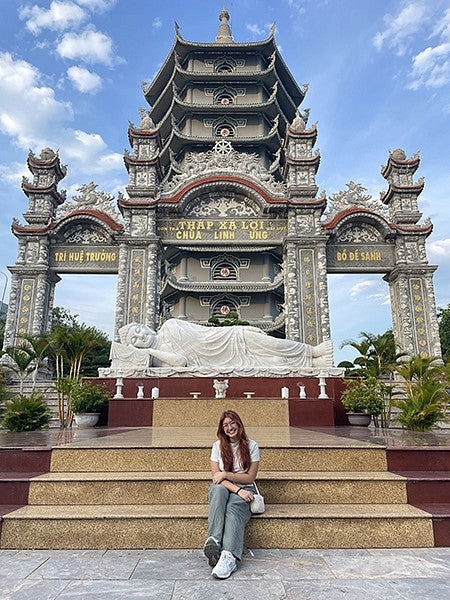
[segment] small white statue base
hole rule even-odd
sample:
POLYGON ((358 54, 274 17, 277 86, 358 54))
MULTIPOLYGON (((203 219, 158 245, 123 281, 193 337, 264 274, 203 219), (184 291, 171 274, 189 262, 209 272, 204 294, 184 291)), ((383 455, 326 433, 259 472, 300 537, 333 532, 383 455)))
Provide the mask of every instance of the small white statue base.
POLYGON ((342 376, 345 370, 332 367, 332 342, 328 340, 317 346, 313 346, 292 340, 276 338, 267 335, 261 330, 252 326, 208 327, 178 319, 167 319, 157 333, 146 325, 131 323, 119 329, 120 342, 112 342, 110 355, 112 367, 99 370, 100 376, 115 377, 119 371, 126 377, 147 375, 163 377, 176 376, 210 376, 273 377, 309 375, 342 376))
POLYGON ((213 387, 215 391, 215 398, 226 398, 226 391, 228 388, 228 379, 223 380, 221 381, 217 379, 214 379, 213 386, 213 387))

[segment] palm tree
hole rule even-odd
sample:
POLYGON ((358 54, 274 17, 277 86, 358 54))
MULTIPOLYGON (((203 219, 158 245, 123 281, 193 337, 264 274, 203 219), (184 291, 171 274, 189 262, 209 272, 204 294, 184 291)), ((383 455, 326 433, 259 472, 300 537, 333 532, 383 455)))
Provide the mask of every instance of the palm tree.
POLYGON ((405 396, 394 404, 402 411, 398 418, 401 424, 409 429, 417 431, 429 431, 437 422, 446 420, 446 412, 449 402, 449 395, 447 390, 450 380, 449 373, 450 369, 437 358, 415 355, 395 368, 404 381, 405 396))
POLYGON ((340 347, 350 346, 355 349, 360 354, 352 362, 348 361, 341 362, 338 366, 346 368, 346 375, 350 377, 360 377, 366 379, 370 377, 383 380, 384 384, 384 409, 381 415, 381 422, 382 426, 388 427, 391 419, 392 403, 392 399, 394 387, 394 374, 395 366, 400 358, 406 354, 397 351, 393 333, 390 329, 381 334, 374 334, 362 331, 360 334, 361 341, 349 340, 344 340, 340 347))
POLYGON ((43 363, 45 359, 49 356, 51 348, 50 344, 49 333, 36 336, 29 334, 23 335, 24 345, 28 346, 28 350, 34 357, 34 367, 32 378, 32 388, 31 392, 35 391, 36 384, 39 368, 43 363))
POLYGON ((89 327, 83 324, 74 326, 70 328, 57 324, 50 335, 50 343, 55 361, 56 379, 56 387, 58 398, 58 413, 60 422, 63 427, 70 427, 73 420, 73 413, 70 406, 71 388, 72 382, 79 381, 83 360, 88 352, 95 348, 104 344, 104 334, 94 327, 89 327))
POLYGON ((18 375, 20 382, 20 395, 23 395, 24 380, 35 368, 35 354, 25 346, 9 346, 1 353, 10 357, 11 361, 5 364, 6 368, 11 370, 18 375))

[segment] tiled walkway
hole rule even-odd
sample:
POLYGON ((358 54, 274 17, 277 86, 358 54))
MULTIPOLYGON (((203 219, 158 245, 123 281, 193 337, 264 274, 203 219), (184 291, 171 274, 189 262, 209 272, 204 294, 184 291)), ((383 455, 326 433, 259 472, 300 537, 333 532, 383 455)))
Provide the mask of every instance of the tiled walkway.
MULTIPOLYGON (((0 448, 49 447, 65 444, 88 445, 90 440, 97 446, 108 445, 114 440, 114 445, 122 444, 126 447, 143 444, 148 447, 180 444, 184 446, 189 443, 193 446, 199 445, 209 447, 216 438, 215 427, 184 428, 180 427, 134 428, 106 428, 80 429, 75 428, 66 430, 52 429, 42 431, 15 433, 0 431, 0 448)), ((399 429, 389 429, 357 427, 337 427, 306 429, 298 429, 290 427, 273 427, 269 428, 247 427, 247 433, 261 444, 273 446, 281 445, 304 446, 326 445, 339 446, 365 446, 367 443, 390 447, 437 446, 450 446, 450 428, 439 430, 432 433, 411 432, 399 429)))
POLYGON ((225 581, 212 579, 207 563, 200 550, 66 551, 26 551, 0 550, 0 596, 2 600, 117 600, 121 599, 174 600, 382 600, 420 599, 427 600, 448 600, 450 596, 450 548, 428 549, 360 550, 257 550, 247 552, 238 571, 225 581))

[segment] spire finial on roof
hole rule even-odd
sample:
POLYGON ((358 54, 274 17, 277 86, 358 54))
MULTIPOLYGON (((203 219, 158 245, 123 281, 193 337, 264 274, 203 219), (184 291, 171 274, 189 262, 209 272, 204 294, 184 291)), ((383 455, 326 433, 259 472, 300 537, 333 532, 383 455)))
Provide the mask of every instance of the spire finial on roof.
POLYGON ((232 36, 231 29, 229 23, 230 16, 225 6, 224 7, 219 16, 219 19, 221 23, 219 26, 218 32, 215 42, 221 44, 225 44, 234 43, 234 40, 232 36))

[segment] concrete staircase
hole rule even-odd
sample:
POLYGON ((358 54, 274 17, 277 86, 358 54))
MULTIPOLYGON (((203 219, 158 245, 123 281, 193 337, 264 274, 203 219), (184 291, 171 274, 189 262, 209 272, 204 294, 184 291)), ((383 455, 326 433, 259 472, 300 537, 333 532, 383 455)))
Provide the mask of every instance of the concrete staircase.
POLYGON ((288 427, 287 403, 282 400, 161 400, 154 404, 154 427, 125 431, 53 448, 49 472, 31 478, 27 505, 4 515, 0 540, 0 548, 51 548, 55 549, 96 548, 195 548, 202 547, 207 527, 207 491, 210 483, 209 453, 219 415, 225 408, 238 410, 243 417, 249 436, 259 441, 262 457, 258 480, 267 505, 266 513, 252 518, 247 530, 246 543, 250 548, 336 548, 419 547, 434 546, 432 516, 425 511, 407 504, 406 477, 387 472, 386 452, 383 447, 307 430, 288 427))

